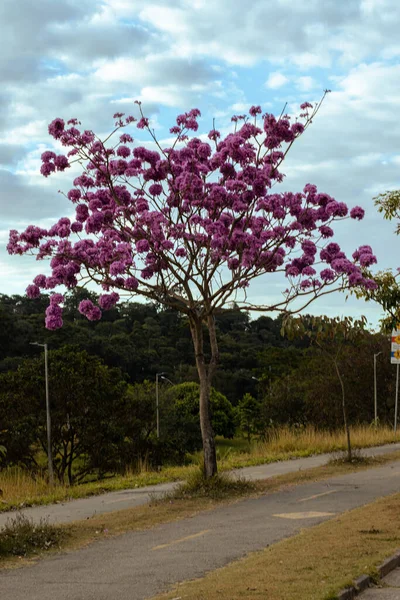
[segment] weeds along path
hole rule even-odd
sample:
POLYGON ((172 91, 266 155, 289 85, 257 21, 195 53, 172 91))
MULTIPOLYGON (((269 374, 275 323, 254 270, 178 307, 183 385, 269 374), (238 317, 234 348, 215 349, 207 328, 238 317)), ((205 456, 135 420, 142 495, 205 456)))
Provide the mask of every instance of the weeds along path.
MULTIPOLYGON (((47 518, 49 523, 69 523, 74 521, 87 519, 93 516, 146 504, 153 498, 164 494, 174 489, 177 483, 166 483, 146 487, 123 490, 51 505, 39 506, 23 509, 21 512, 36 522, 43 518, 47 518)), ((331 460, 333 454, 322 454, 305 458, 277 462, 234 470, 232 473, 253 481, 267 479, 271 477, 325 465, 331 460)), ((364 457, 380 456, 400 449, 400 443, 396 443, 364 449, 360 452, 364 457)), ((0 513, 0 527, 4 526, 9 518, 16 511, 0 513)))
POLYGON ((83 549, 51 556, 29 566, 0 572, 0 586, 2 597, 17 600, 83 600, 108 600, 113 597, 122 600, 141 600, 171 588, 177 582, 202 576, 207 572, 223 566, 253 551, 259 550, 297 533, 302 529, 333 518, 337 515, 399 491, 400 484, 400 460, 385 465, 293 487, 269 494, 222 506, 211 511, 203 512, 191 518, 163 524, 148 530, 132 532, 101 541, 83 549))

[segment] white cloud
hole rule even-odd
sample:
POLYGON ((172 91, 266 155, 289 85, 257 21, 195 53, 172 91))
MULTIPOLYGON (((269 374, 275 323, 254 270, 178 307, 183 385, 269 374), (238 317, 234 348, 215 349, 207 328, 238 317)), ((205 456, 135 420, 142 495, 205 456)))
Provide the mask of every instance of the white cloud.
POLYGON ((279 72, 271 72, 265 84, 266 87, 272 89, 277 89, 283 86, 288 83, 288 79, 286 76, 279 72))
POLYGON ((301 91, 309 91, 316 87, 316 81, 310 76, 301 76, 296 79, 296 87, 301 91))

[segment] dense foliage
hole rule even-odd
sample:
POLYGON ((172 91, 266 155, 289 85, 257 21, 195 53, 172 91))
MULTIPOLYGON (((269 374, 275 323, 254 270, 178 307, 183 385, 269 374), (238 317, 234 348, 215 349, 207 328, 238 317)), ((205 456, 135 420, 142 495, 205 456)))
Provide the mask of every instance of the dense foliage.
MULTIPOLYGON (((165 372, 174 383, 198 380, 194 362, 194 353, 187 318, 172 310, 163 308, 155 304, 131 303, 117 304, 113 310, 108 311, 100 322, 90 322, 80 314, 77 308, 83 298, 89 297, 96 301, 97 295, 79 288, 66 296, 64 314, 64 327, 56 331, 48 331, 44 326, 44 314, 48 299, 43 296, 37 299, 30 299, 23 296, 12 296, 0 295, 0 372, 15 368, 23 358, 38 356, 38 348, 30 345, 32 341, 47 342, 50 349, 57 349, 71 343, 93 355, 101 357, 107 366, 120 368, 127 376, 129 383, 139 383, 145 380, 154 380, 156 372, 165 372)), ((214 387, 229 398, 235 406, 245 392, 256 393, 257 382, 251 377, 262 373, 264 368, 271 366, 271 377, 279 376, 298 360, 297 350, 280 336, 281 320, 263 316, 251 321, 247 313, 234 309, 221 312, 216 320, 220 350, 220 366, 213 383, 214 387), (283 360, 279 352, 285 349, 283 360)), ((298 341, 296 346, 301 346, 304 342, 298 341)))

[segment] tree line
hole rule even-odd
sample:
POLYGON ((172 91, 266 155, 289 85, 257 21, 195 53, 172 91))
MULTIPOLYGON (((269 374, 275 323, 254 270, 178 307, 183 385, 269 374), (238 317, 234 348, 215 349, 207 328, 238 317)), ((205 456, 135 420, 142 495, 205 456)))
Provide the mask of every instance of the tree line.
MULTIPOLYGON (((155 304, 119 303, 99 322, 90 322, 78 312, 77 306, 86 296, 96 301, 94 292, 78 289, 65 296, 64 328, 52 332, 44 328, 43 319, 47 296, 31 299, 21 296, 0 295, 0 443, 7 451, 0 456, 0 465, 20 464, 32 471, 42 468, 46 442, 43 354, 31 342, 47 343, 49 347, 49 378, 53 433, 52 440, 55 472, 60 481, 76 482, 125 470, 144 461, 152 465, 184 462, 188 453, 201 449, 202 444, 199 423, 199 390, 188 323, 184 316, 155 304), (156 373, 165 375, 158 380, 160 429, 157 437, 155 401, 156 373)), ((315 326, 315 321, 303 319, 303 335, 282 337, 282 319, 262 316, 252 321, 246 313, 234 308, 218 313, 216 324, 221 354, 220 367, 214 379, 210 402, 214 432, 228 438, 238 433, 251 440, 254 436, 266 439, 273 428, 284 424, 299 427, 311 424, 318 428, 335 429, 343 425, 341 380, 337 376, 337 368, 346 387, 347 423, 371 423, 374 417, 373 396, 373 356, 379 354, 377 375, 379 398, 378 416, 381 422, 392 422, 394 409, 395 373, 389 361, 390 344, 386 335, 362 330, 355 336, 348 335, 335 355, 336 365, 330 360, 333 338, 314 346, 309 335, 315 326)))

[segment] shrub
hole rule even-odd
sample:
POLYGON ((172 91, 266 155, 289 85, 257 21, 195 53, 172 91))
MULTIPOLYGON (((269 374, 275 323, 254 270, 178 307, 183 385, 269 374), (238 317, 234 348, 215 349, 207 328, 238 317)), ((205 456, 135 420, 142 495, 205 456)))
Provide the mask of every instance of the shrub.
POLYGON ((24 556, 59 547, 62 540, 65 536, 65 532, 61 528, 50 524, 45 520, 41 519, 39 523, 35 523, 22 513, 18 513, 14 518, 8 520, 7 524, 0 530, 0 557, 4 557, 13 555, 20 556, 24 556))

